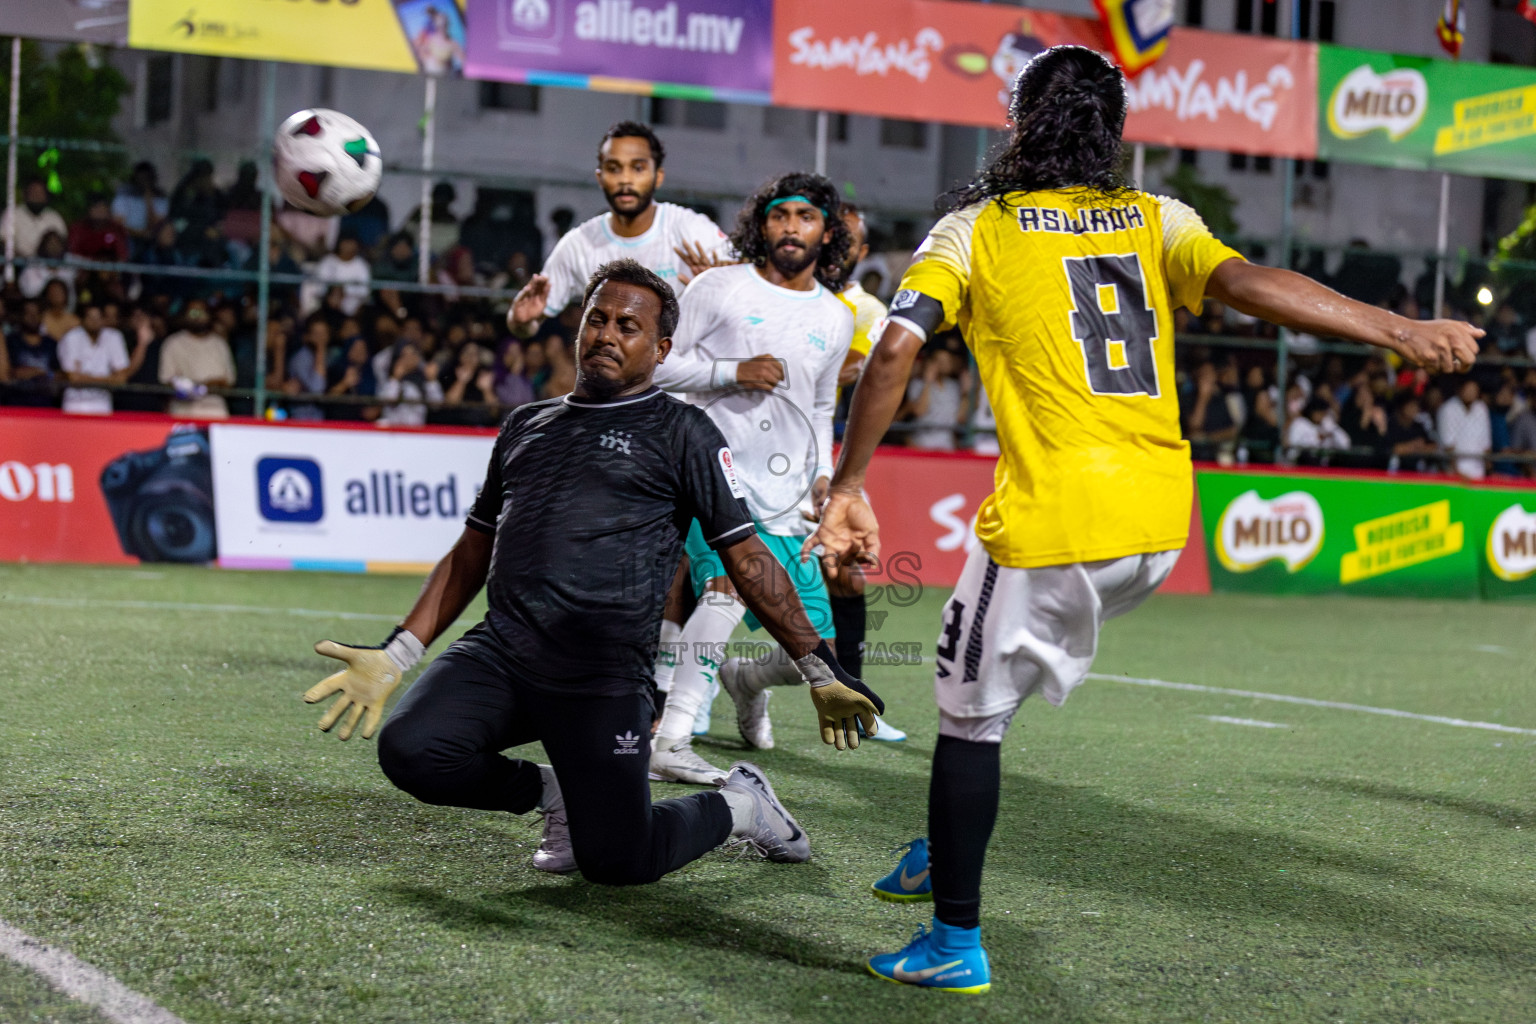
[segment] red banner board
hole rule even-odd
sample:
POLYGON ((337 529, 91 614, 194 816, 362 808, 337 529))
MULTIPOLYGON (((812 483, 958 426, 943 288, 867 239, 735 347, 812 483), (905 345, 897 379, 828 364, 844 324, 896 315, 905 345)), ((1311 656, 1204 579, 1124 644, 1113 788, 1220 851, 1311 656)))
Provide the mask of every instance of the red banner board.
MULTIPOLYGON (((1006 120, 1008 94, 1014 78, 1031 57, 1049 46, 1072 43, 1103 50, 1102 36, 1097 21, 1001 5, 923 0, 778 0, 775 9, 774 104, 914 120, 1002 127, 1006 120)), ((1128 141, 1311 158, 1316 152, 1316 45, 1262 37, 1174 29, 1165 57, 1128 84, 1131 109, 1124 134, 1128 141)))
POLYGON ((139 561, 124 552, 101 481, 106 468, 129 452, 160 450, 166 443, 174 422, 164 417, 88 417, 0 410, 0 561, 107 563, 134 563, 139 561))

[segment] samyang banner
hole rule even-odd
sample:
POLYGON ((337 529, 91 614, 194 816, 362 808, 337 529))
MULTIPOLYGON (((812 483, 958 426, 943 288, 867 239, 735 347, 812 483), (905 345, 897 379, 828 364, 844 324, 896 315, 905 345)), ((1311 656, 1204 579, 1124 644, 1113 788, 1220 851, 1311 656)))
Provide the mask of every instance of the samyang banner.
MULTIPOLYGON (((922 0, 845 0, 831 5, 814 0, 779 0, 775 15, 774 104, 907 119, 1001 128, 1006 121, 1009 92, 1016 75, 1033 56, 1050 46, 1072 43, 1103 51, 1101 27, 1093 20, 1000 5, 922 0)), ((1175 28, 1165 56, 1128 83, 1130 111, 1125 130, 1126 140, 1187 148, 1207 148, 1310 158, 1316 146, 1316 47, 1311 44, 1175 28)))
POLYGON ((721 101, 767 103, 773 71, 772 42, 773 0, 469 0, 469 19, 474 28, 469 44, 467 73, 474 78, 721 101))
POLYGON ((252 2, 245 0, 132 0, 129 16, 129 44, 137 48, 287 62, 438 75, 463 73, 467 42, 462 0, 343 0, 339 2, 252 2))
POLYGON ((1322 45, 1318 57, 1318 157, 1325 159, 1518 180, 1536 180, 1536 69, 1450 61, 1322 45))

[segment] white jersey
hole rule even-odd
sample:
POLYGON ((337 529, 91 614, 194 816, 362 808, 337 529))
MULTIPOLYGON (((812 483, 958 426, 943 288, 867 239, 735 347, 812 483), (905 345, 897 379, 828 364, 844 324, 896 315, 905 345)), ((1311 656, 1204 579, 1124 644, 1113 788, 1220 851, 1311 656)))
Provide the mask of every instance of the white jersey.
POLYGON ((831 475, 832 423, 839 372, 852 340, 855 319, 846 304, 819 284, 811 291, 794 291, 768 283, 754 266, 742 264, 708 270, 695 279, 681 299, 681 316, 671 353, 656 372, 655 383, 670 391, 686 393, 686 400, 705 409, 727 439, 747 505, 765 533, 798 537, 812 528, 800 513, 809 506, 811 488, 818 477, 831 475), (782 360, 786 379, 770 393, 736 389, 736 366, 742 361, 768 353, 782 360))
POLYGON ((684 243, 698 243, 705 251, 729 257, 729 244, 725 233, 708 217, 678 205, 662 202, 655 204, 655 217, 650 228, 641 235, 630 238, 618 236, 611 229, 607 213, 592 218, 575 227, 558 240, 542 271, 550 280, 550 292, 544 316, 556 317, 569 305, 580 300, 591 276, 602 264, 621 258, 632 258, 654 272, 670 285, 680 297, 685 287, 682 277, 689 273, 687 266, 674 250, 684 243))
MULTIPOLYGON (((57 347, 57 356, 63 371, 104 378, 129 367, 131 363, 123 334, 115 328, 103 327, 94 341, 82 325, 65 332, 57 347)), ((113 410, 112 393, 105 388, 65 388, 62 400, 63 411, 70 413, 95 414, 110 414, 113 410)))

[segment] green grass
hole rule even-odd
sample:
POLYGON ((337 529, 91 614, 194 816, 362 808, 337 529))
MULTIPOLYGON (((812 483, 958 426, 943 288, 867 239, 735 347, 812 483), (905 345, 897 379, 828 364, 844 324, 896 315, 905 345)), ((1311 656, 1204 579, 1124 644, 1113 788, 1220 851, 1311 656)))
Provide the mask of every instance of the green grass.
MULTIPOLYGON (((298 695, 330 667, 308 649, 320 637, 376 642, 387 621, 110 605, 158 601, 400 615, 417 581, 374 577, 0 566, 0 919, 66 948, 195 1024, 219 1022, 806 1021, 1528 1021, 1536 1018, 1533 737, 1223 696, 1090 681, 1061 710, 1030 701, 1004 744, 1003 812, 990 852, 982 916, 996 976, 989 996, 951 997, 880 983, 863 973, 864 957, 899 946, 929 910, 875 902, 866 887, 893 864, 889 850, 924 830, 927 764, 934 737, 930 665, 869 672, 911 741, 840 754, 820 744, 803 694, 781 691, 773 704, 779 747, 758 757, 814 841, 809 865, 773 865, 715 853, 653 886, 615 891, 531 870, 536 820, 423 806, 391 788, 376 768, 373 743, 321 735, 298 695), (1283 723, 1281 730, 1212 723, 1207 714, 1283 723)), ((1159 598, 1106 630, 1096 671, 1366 704, 1536 728, 1536 620, 1528 606, 1222 597, 1159 598)), ((19 969, 0 965, 0 1021, 83 1021, 92 1017, 19 969)), ((941 594, 893 612, 873 640, 918 640, 931 652, 941 594)), ((708 756, 734 759, 731 714, 722 698, 708 756)))

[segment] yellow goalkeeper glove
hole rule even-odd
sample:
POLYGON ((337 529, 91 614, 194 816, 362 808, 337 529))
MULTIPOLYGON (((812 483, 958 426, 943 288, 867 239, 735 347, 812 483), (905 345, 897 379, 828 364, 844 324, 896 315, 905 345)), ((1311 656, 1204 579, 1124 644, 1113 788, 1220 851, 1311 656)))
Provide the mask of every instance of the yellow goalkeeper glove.
POLYGON ((319 729, 329 731, 350 706, 352 710, 338 735, 342 741, 349 739, 360 719, 364 718, 362 738, 372 738, 382 719, 384 705, 407 671, 424 655, 424 647, 414 634, 398 626, 381 645, 374 647, 357 647, 324 640, 315 645, 316 653, 346 662, 347 667, 322 680, 302 696, 307 703, 315 703, 339 691, 341 695, 319 721, 319 729))
POLYGON ((837 661, 828 644, 823 640, 812 653, 796 661, 796 665, 809 687, 811 698, 816 709, 824 743, 835 746, 839 750, 859 747, 858 724, 862 722, 865 732, 870 736, 875 735, 878 727, 877 716, 884 713, 883 701, 861 681, 848 674, 837 661))

